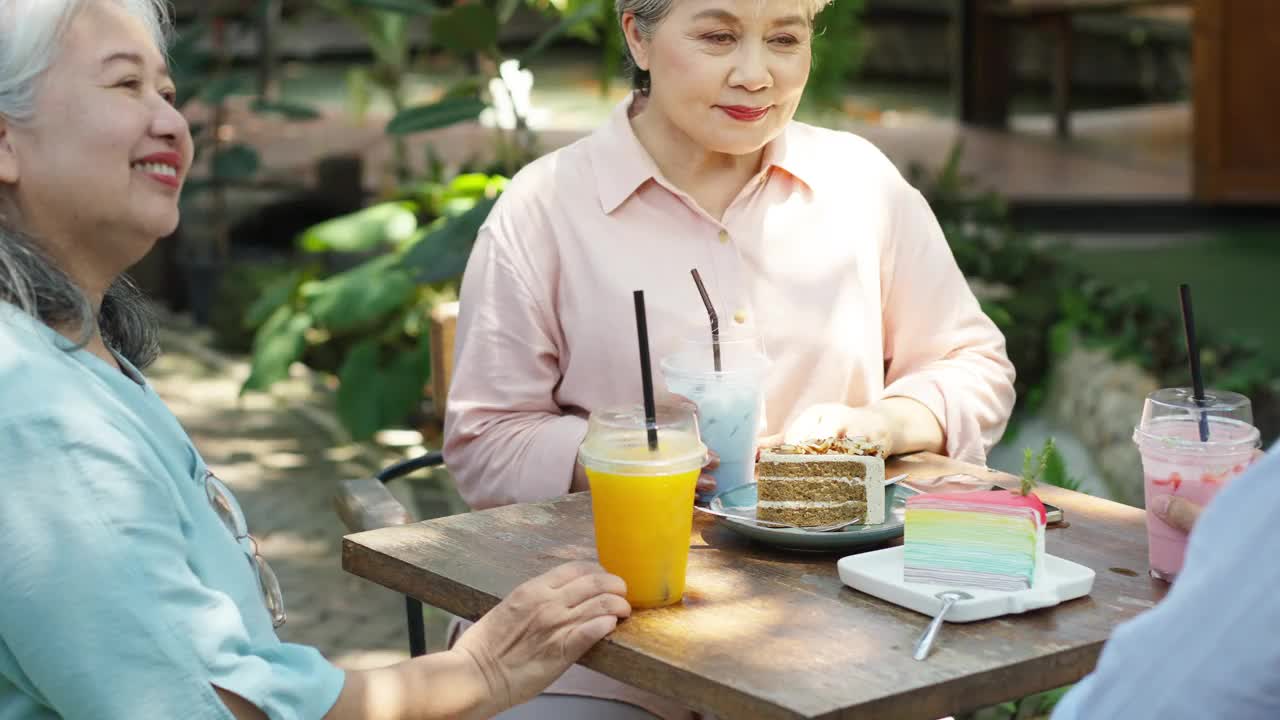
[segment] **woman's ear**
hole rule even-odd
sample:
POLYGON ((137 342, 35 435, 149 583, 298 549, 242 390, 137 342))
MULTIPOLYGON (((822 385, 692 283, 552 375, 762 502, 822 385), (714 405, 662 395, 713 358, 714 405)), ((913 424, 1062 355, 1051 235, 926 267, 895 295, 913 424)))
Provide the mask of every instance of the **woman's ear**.
POLYGON ((629 11, 624 13, 621 20, 622 30, 632 58, 636 66, 643 71, 649 71, 648 52, 648 42, 646 37, 641 33, 634 13, 629 11))
POLYGON ((10 124, 6 118, 0 115, 0 182, 11 184, 16 184, 19 178, 19 166, 17 154, 13 146, 10 124))

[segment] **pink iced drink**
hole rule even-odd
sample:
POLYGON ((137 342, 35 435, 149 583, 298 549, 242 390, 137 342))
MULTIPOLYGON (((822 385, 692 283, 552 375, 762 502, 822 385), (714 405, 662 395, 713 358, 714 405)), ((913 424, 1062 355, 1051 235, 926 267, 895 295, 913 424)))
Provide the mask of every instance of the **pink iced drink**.
MULTIPOLYGON (((1203 506, 1231 479, 1245 470, 1257 445, 1257 430, 1246 423, 1225 418, 1209 417, 1209 443, 1200 443, 1197 421, 1190 418, 1165 418, 1152 422, 1146 429, 1146 435, 1136 437, 1143 464, 1145 497, 1147 508, 1158 495, 1175 495, 1203 506)), ((1171 582, 1182 568, 1188 536, 1165 522, 1149 511, 1147 517, 1150 568, 1154 576, 1171 582)))

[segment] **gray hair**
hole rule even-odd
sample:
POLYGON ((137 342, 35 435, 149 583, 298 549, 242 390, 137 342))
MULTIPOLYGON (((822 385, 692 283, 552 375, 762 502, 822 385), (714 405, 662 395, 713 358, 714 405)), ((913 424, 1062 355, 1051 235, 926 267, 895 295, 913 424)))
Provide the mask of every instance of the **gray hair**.
MULTIPOLYGON (((90 301, 64 270, 58 266, 21 224, 12 193, 0 193, 0 299, 52 327, 76 327, 81 337, 74 349, 84 346, 98 331, 107 345, 139 368, 149 365, 159 353, 156 324, 148 304, 132 282, 121 276, 107 289, 96 315, 90 301)), ((170 17, 167 0, 0 0, 0 115, 13 124, 26 124, 35 120, 35 104, 40 81, 57 56, 63 38, 75 17, 91 1, 107 1, 119 4, 144 24, 162 51, 166 48, 170 17)))
MULTIPOLYGON (((676 0, 615 0, 615 11, 620 24, 625 13, 633 13, 637 29, 644 38, 652 37, 657 28, 670 12, 676 0)), ((628 47, 624 44, 627 54, 627 64, 631 71, 634 88, 647 96, 652 82, 649 72, 641 69, 636 65, 628 47)), ((826 5, 834 0, 800 0, 805 6, 811 21, 826 5)))

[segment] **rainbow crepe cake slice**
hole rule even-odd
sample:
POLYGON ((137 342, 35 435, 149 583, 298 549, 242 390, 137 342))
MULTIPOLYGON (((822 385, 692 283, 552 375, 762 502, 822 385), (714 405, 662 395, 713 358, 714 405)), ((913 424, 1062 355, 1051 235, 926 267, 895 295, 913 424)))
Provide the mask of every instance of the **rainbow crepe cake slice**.
POLYGON ((908 499, 904 521, 904 581, 955 587, 970 587, 1002 591, 1020 591, 1032 588, 1043 573, 1047 516, 1043 503, 1033 492, 1037 480, 1056 456, 1056 449, 1051 439, 1046 444, 1037 461, 1030 449, 1025 450, 1021 489, 921 494, 908 499))
POLYGON ((972 492, 927 493, 910 497, 906 504, 904 539, 904 581, 912 583, 925 583, 949 587, 971 587, 1002 591, 1018 591, 1032 588, 1043 567, 1046 513, 1042 502, 1034 495, 1024 495, 1007 490, 972 492))

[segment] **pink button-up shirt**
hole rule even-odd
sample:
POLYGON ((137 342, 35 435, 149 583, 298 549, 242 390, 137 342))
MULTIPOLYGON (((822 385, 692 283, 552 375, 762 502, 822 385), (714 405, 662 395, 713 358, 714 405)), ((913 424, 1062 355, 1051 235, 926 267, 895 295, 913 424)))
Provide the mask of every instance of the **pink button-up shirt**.
POLYGON ((881 152, 855 135, 792 122, 765 150, 761 169, 717 221, 663 177, 631 129, 628 98, 600 130, 527 166, 514 178, 479 232, 462 284, 455 373, 447 404, 444 454, 462 495, 474 509, 545 499, 569 492, 577 448, 585 435, 587 412, 610 405, 641 402, 641 384, 631 291, 645 290, 653 367, 693 327, 707 327, 707 316, 689 269, 698 268, 723 322, 757 330, 773 363, 766 387, 763 434, 780 433, 808 406, 832 401, 858 407, 892 395, 913 398, 932 410, 945 432, 947 455, 978 464, 1001 434, 1014 404, 1013 375, 1002 334, 979 308, 927 203, 881 152))

